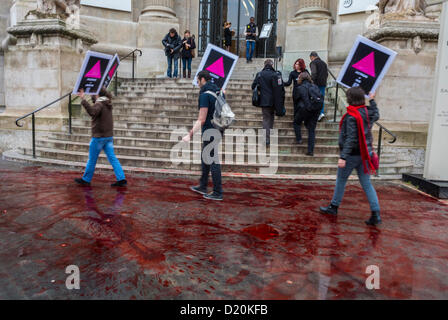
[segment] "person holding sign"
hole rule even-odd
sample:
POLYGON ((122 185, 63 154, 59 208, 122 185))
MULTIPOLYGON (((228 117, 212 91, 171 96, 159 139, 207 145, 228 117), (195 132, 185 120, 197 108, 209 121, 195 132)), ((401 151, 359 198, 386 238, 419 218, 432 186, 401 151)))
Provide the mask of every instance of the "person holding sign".
POLYGON ((255 23, 255 19, 256 18, 252 17, 250 18, 250 22, 246 27, 246 33, 245 31, 246 39, 246 55, 247 63, 253 62, 252 61, 252 59, 254 54, 256 41, 257 33, 257 27, 255 23))
POLYGON ((370 180, 370 174, 375 173, 378 168, 378 159, 373 150, 373 136, 371 132, 371 127, 379 118, 379 112, 376 104, 374 100, 375 94, 373 93, 369 94, 370 102, 370 106, 365 106, 365 93, 363 89, 359 87, 353 87, 346 92, 348 105, 347 112, 343 117, 340 123, 340 134, 339 138, 340 156, 338 163, 338 169, 336 185, 332 201, 328 207, 321 207, 320 210, 323 214, 336 215, 343 198, 347 181, 353 170, 356 169, 361 184, 368 199, 371 208, 372 214, 370 219, 366 221, 367 225, 375 226, 381 223, 380 212, 380 207, 377 194, 370 180))
POLYGON ((111 185, 113 187, 122 187, 127 185, 124 172, 119 161, 116 157, 114 152, 113 135, 112 95, 103 86, 98 95, 93 97, 94 105, 91 105, 85 98, 85 94, 82 88, 78 94, 81 99, 81 103, 92 119, 92 137, 89 148, 89 157, 85 172, 82 178, 75 179, 75 182, 81 185, 89 186, 93 177, 98 157, 101 151, 104 150, 110 163, 113 167, 117 182, 111 185))

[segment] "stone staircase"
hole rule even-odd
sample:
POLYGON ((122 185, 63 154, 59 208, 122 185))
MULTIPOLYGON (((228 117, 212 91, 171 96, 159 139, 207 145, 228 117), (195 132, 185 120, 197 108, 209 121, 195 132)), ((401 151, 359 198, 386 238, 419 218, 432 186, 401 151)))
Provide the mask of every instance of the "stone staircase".
MULTIPOLYGON (((192 126, 198 115, 197 105, 198 91, 187 79, 160 79, 121 80, 118 95, 114 100, 115 140, 115 152, 127 172, 165 173, 183 175, 198 175, 201 167, 200 162, 193 160, 195 155, 200 160, 200 142, 191 144, 192 155, 189 162, 177 164, 171 160, 173 148, 192 126)), ((225 143, 221 146, 224 176, 260 178, 264 177, 286 179, 334 180, 336 176, 338 155, 338 124, 326 120, 317 125, 315 157, 304 156, 307 150, 307 137, 306 128, 302 129, 304 141, 302 145, 296 145, 292 126, 293 110, 290 90, 287 90, 287 117, 276 118, 274 127, 278 130, 278 167, 277 174, 268 176, 260 174, 260 169, 269 166, 260 162, 254 151, 254 141, 237 141, 232 150, 226 150, 225 143), (249 163, 249 156, 254 156, 258 163, 249 163), (243 163, 236 162, 238 155, 244 159, 243 163)), ((16 151, 10 151, 3 154, 4 159, 27 161, 36 163, 57 165, 83 169, 87 160, 90 137, 90 117, 83 111, 80 116, 73 121, 73 135, 68 134, 68 128, 61 132, 51 133, 37 140, 36 159, 32 158, 32 148, 16 151)), ((242 129, 236 136, 250 133, 249 129, 255 129, 256 133, 262 128, 262 119, 261 110, 251 105, 251 74, 260 69, 260 58, 252 64, 246 65, 245 59, 239 62, 236 74, 227 87, 227 100, 235 113, 237 121, 231 129, 242 129)), ((381 160, 380 179, 399 180, 402 172, 409 172, 412 164, 400 161, 390 154, 383 154, 381 160)), ((111 169, 104 154, 100 154, 98 169, 111 169)), ((327 101, 327 115, 333 114, 331 101, 327 101)), ((266 155, 270 157, 269 150, 266 155)))

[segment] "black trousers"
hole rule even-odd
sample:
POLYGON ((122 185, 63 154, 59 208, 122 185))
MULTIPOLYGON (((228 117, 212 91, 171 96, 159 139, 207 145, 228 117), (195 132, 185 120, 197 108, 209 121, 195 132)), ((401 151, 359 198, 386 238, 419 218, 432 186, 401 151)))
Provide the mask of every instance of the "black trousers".
MULTIPOLYGON (((216 194, 221 195, 223 194, 222 185, 221 164, 214 162, 211 164, 205 164, 203 155, 205 147, 210 144, 213 140, 209 141, 203 141, 202 152, 201 156, 202 174, 200 180, 200 185, 201 189, 207 189, 209 180, 210 170, 212 176, 213 186, 213 190, 216 194)), ((210 156, 213 157, 215 156, 214 148, 210 153, 210 156)))
POLYGON ((317 125, 319 114, 320 112, 311 113, 306 110, 302 109, 298 109, 297 111, 295 110, 294 124, 294 128, 296 136, 296 139, 298 142, 302 140, 301 131, 301 126, 303 122, 308 131, 308 153, 314 153, 315 143, 315 132, 317 125))

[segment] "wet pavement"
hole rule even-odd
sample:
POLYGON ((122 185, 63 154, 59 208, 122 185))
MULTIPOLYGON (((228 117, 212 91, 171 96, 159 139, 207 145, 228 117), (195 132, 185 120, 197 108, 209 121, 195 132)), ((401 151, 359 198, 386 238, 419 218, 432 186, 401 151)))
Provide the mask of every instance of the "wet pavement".
POLYGON ((224 180, 225 200, 221 203, 210 203, 189 191, 188 187, 195 183, 195 179, 168 177, 129 177, 130 187, 115 190, 108 186, 114 177, 108 173, 95 175, 92 187, 79 187, 71 182, 81 175, 77 172, 0 162, 0 299, 448 299, 448 205, 398 184, 376 184, 382 208, 383 225, 377 228, 367 227, 363 222, 369 217, 369 207, 360 186, 354 183, 348 187, 339 217, 329 218, 318 214, 317 207, 328 203, 333 191, 333 183, 256 180, 224 180), (70 265, 79 266, 81 276, 81 290, 67 290, 65 268, 70 265), (366 289, 366 268, 373 265, 380 270, 380 290, 366 289))

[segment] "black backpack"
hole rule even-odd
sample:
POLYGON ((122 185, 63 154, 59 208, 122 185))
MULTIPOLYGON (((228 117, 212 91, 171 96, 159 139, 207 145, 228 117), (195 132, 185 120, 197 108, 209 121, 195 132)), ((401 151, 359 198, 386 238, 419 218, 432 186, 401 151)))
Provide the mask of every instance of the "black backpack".
POLYGON ((321 92, 318 86, 312 83, 308 89, 308 92, 310 104, 309 105, 305 107, 309 112, 316 112, 321 111, 324 105, 324 97, 321 92))

